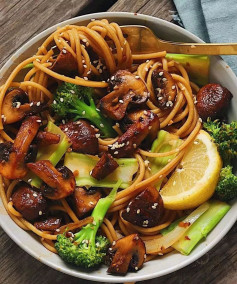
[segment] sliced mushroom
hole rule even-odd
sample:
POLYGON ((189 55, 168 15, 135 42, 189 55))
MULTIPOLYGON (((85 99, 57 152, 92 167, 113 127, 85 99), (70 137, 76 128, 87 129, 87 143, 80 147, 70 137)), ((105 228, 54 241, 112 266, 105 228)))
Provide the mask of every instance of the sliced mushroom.
POLYGON ((98 153, 99 149, 98 139, 96 136, 96 132, 94 128, 86 121, 81 119, 75 122, 69 122, 60 126, 60 127, 64 133, 68 136, 72 144, 71 146, 73 151, 88 154, 94 155, 98 153))
POLYGON ((109 266, 108 273, 115 274, 126 274, 129 270, 136 271, 141 268, 143 264, 145 259, 145 255, 146 251, 144 242, 139 237, 136 233, 131 235, 127 236, 118 240, 109 248, 107 253, 106 262, 109 266))
POLYGON ((59 135, 52 133, 44 131, 39 131, 36 137, 37 144, 40 146, 45 146, 53 144, 58 144, 60 140, 60 135, 59 135))
POLYGON ((172 108, 177 94, 177 91, 175 82, 169 72, 161 69, 157 70, 152 71, 152 78, 151 76, 154 92, 157 98, 157 102, 156 102, 159 108, 163 109, 163 110, 172 108))
POLYGON ((130 157, 137 149, 138 147, 142 142, 149 134, 153 127, 156 128, 157 126, 157 122, 159 126, 159 124, 157 115, 156 115, 152 113, 148 113, 144 116, 140 117, 138 121, 131 125, 123 135, 119 137, 117 141, 113 144, 109 146, 109 153, 113 155, 116 158, 126 157, 130 157))
POLYGON ((118 70, 110 79, 110 90, 111 92, 100 100, 100 108, 103 113, 109 117, 115 120, 121 120, 125 115, 126 111, 129 107, 136 106, 136 107, 140 106, 144 106, 144 105, 148 98, 148 91, 146 86, 143 80, 137 76, 134 75, 128 71, 124 70, 118 70))
POLYGON ((149 133, 146 139, 151 143, 153 142, 153 140, 157 138, 157 135, 160 128, 160 124, 158 116, 151 111, 149 110, 134 110, 126 115, 120 124, 121 129, 124 131, 128 130, 129 127, 135 123, 146 119, 152 120, 152 122, 151 126, 149 130, 149 133))
POLYGON ((52 66, 48 69, 50 69, 55 72, 60 74, 70 76, 74 76, 78 73, 78 69, 77 62, 71 53, 65 49, 62 49, 56 59, 52 66))
POLYGON ((38 192, 32 189, 30 186, 26 185, 22 185, 13 193, 12 198, 13 205, 18 212, 21 213, 24 218, 30 221, 38 219, 38 218, 43 216, 47 213, 48 209, 47 201, 44 197, 41 192, 38 192))
POLYGON ((50 217, 42 221, 35 222, 34 225, 38 230, 47 231, 51 231, 53 232, 61 227, 62 219, 60 218, 54 217, 50 217))
POLYGON ((29 150, 32 141, 36 135, 38 131, 41 121, 40 117, 32 116, 25 119, 22 124, 18 132, 13 145, 8 144, 10 143, 2 143, 0 149, 0 174, 9 179, 19 179, 25 176, 27 172, 27 168, 25 163, 25 159, 29 150))
POLYGON ((122 213, 122 217, 127 221, 135 225, 142 227, 146 227, 150 228, 158 225, 162 216, 164 211, 163 201, 158 191, 155 187, 150 186, 143 191, 132 200, 127 207, 122 213))
POLYGON ((64 198, 70 195, 74 192, 76 184, 74 175, 73 174, 68 168, 64 166, 58 169, 55 168, 50 161, 46 160, 41 160, 34 163, 29 163, 28 162, 27 167, 41 179, 46 183, 41 186, 41 189, 46 197, 50 199, 55 199, 55 200, 59 199, 64 198))
POLYGON ((73 197, 73 202, 75 210, 75 211, 79 218, 92 211, 101 197, 101 193, 98 191, 92 189, 88 190, 86 190, 80 187, 77 187, 74 192, 73 197))
POLYGON ((203 120, 205 120, 209 117, 213 119, 223 117, 225 114, 230 104, 230 102, 233 96, 228 89, 223 87, 219 84, 207 84, 200 89, 197 94, 197 105, 196 103, 197 110, 200 116, 203 120))
POLYGON ((105 177, 111 173, 119 166, 118 164, 109 153, 104 153, 96 165, 93 169, 91 175, 94 178, 98 180, 104 179, 105 177))
POLYGON ((14 123, 21 120, 22 119, 28 114, 35 114, 40 112, 46 108, 46 105, 38 102, 34 102, 30 103, 29 102, 28 94, 21 89, 19 88, 15 88, 9 92, 4 98, 3 102, 2 109, 3 120, 4 124, 9 124, 14 123))

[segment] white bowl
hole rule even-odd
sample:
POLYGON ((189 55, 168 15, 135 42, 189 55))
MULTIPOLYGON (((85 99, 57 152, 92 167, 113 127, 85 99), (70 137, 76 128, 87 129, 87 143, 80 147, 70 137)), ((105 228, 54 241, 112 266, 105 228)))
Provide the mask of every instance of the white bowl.
MULTIPOLYGON (((143 268, 139 271, 135 273, 128 273, 125 277, 108 275, 104 266, 97 270, 89 271, 84 270, 68 265, 58 256, 45 249, 36 236, 23 230, 14 223, 5 210, 0 200, 0 224, 5 231, 21 248, 34 257, 45 264, 57 270, 76 277, 89 280, 113 283, 130 282, 145 280, 158 277, 173 272, 186 266, 193 262, 209 251, 221 240, 234 224, 237 219, 237 202, 234 203, 231 209, 212 232, 208 235, 207 239, 198 245, 188 257, 174 252, 144 264, 143 268)), ((160 19, 149 16, 130 13, 113 12, 111 13, 100 13, 87 15, 67 20, 48 29, 36 36, 20 48, 7 62, 1 70, 1 77, 0 84, 4 83, 11 70, 22 60, 34 54, 44 39, 50 34, 59 26, 63 26, 69 24, 79 24, 83 25, 89 22, 93 18, 106 18, 110 21, 114 21, 120 24, 139 24, 147 26, 157 33, 161 38, 176 41, 203 42, 199 38, 187 31, 173 24, 160 19)), ((220 57, 213 57, 211 60, 210 81, 219 83, 228 88, 234 96, 229 114, 229 119, 237 119, 237 79, 232 71, 220 57)))

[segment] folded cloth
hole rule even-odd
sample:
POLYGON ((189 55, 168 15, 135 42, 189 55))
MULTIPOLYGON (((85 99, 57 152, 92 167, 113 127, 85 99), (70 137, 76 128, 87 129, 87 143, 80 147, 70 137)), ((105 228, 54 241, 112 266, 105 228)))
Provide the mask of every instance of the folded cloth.
MULTIPOLYGON (((198 36, 206 42, 213 42, 219 43, 224 42, 237 43, 237 5, 236 0, 174 0, 174 2, 180 17, 186 29, 198 36)), ((231 56, 223 56, 224 60, 229 64, 233 71, 237 74, 237 55, 233 55, 231 56)))

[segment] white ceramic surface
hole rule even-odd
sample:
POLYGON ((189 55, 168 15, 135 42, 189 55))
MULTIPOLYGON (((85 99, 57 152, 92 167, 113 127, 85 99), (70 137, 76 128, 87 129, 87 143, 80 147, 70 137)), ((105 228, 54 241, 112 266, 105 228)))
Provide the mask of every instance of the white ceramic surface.
MULTIPOLYGON (((188 256, 184 256, 174 252, 158 259, 146 263, 142 269, 135 273, 128 273, 125 277, 108 275, 104 266, 97 270, 91 271, 87 271, 73 267, 64 263, 58 256, 50 252, 43 247, 36 236, 30 233, 24 231, 13 222, 6 212, 0 200, 0 224, 5 231, 21 248, 34 257, 45 264, 57 270, 79 278, 110 283, 132 282, 155 278, 170 273, 188 265, 199 258, 206 253, 218 243, 230 229, 237 219, 237 202, 234 203, 231 209, 218 225, 198 247, 188 256)), ((1 77, 0 84, 2 84, 11 70, 22 60, 34 54, 41 42, 59 26, 61 27, 67 24, 86 24, 91 18, 106 18, 110 21, 114 21, 120 24, 139 24, 148 26, 162 38, 171 40, 197 42, 201 42, 200 39, 187 31, 173 24, 160 19, 149 16, 130 13, 124 13, 116 12, 114 13, 100 13, 83 16, 71 19, 56 25, 39 34, 20 48, 7 62, 3 67, 0 72, 1 77)), ((229 89, 234 96, 229 114, 229 119, 237 119, 237 78, 224 61, 218 57, 213 57, 211 61, 210 82, 218 82, 229 89)))

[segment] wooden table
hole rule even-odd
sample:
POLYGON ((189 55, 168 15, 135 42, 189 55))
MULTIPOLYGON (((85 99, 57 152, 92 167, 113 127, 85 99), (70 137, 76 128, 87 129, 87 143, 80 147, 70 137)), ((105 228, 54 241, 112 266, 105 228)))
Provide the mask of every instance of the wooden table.
MULTIPOLYGON (((0 0, 0 25, 1 29, 0 40, 0 48, 1 52, 0 63, 0 68, 6 61, 19 47, 41 31, 59 22, 76 16, 94 12, 105 11, 122 11, 137 12, 155 16, 164 19, 171 21, 175 8, 172 0, 95 0, 59 0, 55 1, 43 0, 0 0)), ((197 261, 189 266, 167 276, 152 280, 145 281, 141 283, 164 283, 168 284, 175 283, 190 283, 195 284, 204 283, 213 283, 217 284, 226 283, 237 283, 237 246, 236 241, 237 225, 235 225, 223 240, 207 254, 197 261)), ((94 283, 92 282, 79 279, 63 274, 48 267, 34 259, 21 249, 6 235, 0 227, 0 284, 22 284, 35 283, 33 284, 50 283, 58 284, 65 283, 71 284, 78 283, 94 283)))

